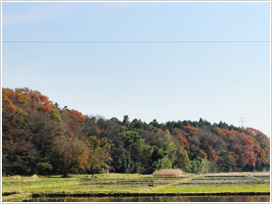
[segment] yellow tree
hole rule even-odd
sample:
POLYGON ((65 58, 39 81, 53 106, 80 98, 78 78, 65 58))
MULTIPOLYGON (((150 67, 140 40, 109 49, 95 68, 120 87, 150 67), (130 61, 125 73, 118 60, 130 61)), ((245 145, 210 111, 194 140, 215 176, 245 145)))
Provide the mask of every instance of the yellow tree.
POLYGON ((88 138, 89 142, 90 155, 89 157, 90 169, 90 173, 92 174, 109 170, 112 159, 109 153, 111 147, 109 141, 105 138, 103 138, 101 139, 94 136, 91 136, 88 138))
POLYGON ((73 168, 84 170, 88 170, 90 166, 89 155, 90 152, 87 145, 82 141, 74 137, 67 138, 62 136, 55 139, 54 144, 54 153, 56 157, 57 161, 57 166, 59 170, 63 175, 65 177, 70 173, 73 168))

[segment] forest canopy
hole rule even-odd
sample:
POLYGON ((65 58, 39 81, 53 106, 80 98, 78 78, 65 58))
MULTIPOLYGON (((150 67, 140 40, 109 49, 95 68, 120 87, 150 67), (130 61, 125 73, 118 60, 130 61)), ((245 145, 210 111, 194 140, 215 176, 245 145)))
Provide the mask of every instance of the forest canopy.
POLYGON ((136 173, 149 174, 158 169, 180 168, 186 172, 195 173, 245 171, 259 171, 270 170, 270 140, 265 134, 258 130, 251 128, 236 127, 222 122, 212 124, 206 120, 192 121, 169 121, 165 123, 160 123, 155 119, 151 122, 147 123, 137 119, 130 120, 126 114, 121 122, 118 118, 106 119, 99 117, 84 115, 80 112, 66 107, 60 108, 58 104, 51 101, 39 92, 26 88, 14 89, 2 88, 2 163, 3 175, 28 175, 37 174, 42 175, 61 174, 65 176, 70 173, 87 173, 91 174, 112 172, 123 173, 136 173))

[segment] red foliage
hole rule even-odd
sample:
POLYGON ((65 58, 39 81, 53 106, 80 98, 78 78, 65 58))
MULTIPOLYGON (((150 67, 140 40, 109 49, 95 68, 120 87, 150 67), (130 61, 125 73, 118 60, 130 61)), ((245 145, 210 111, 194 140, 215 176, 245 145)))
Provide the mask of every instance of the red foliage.
POLYGON ((209 147, 207 153, 207 157, 209 161, 215 163, 217 159, 216 153, 214 149, 210 146, 209 147))
POLYGON ((241 133, 237 136, 240 140, 239 147, 237 151, 237 152, 239 155, 239 159, 238 161, 240 166, 247 166, 245 165, 255 166, 256 159, 256 155, 254 154, 253 147, 253 141, 250 135, 247 135, 243 133, 241 133))
POLYGON ((220 135, 225 138, 225 140, 229 143, 231 151, 231 153, 238 155, 239 157, 237 158, 239 166, 243 166, 242 167, 247 165, 251 166, 255 166, 256 164, 257 156, 260 149, 258 146, 254 146, 256 140, 253 138, 255 138, 254 134, 258 133, 256 130, 252 129, 248 129, 243 132, 239 132, 234 130, 230 130, 222 128, 217 127, 217 129, 220 135))
POLYGON ((223 128, 216 127, 216 128, 220 134, 221 133, 223 135, 229 136, 233 136, 232 137, 236 135, 237 133, 238 132, 234 130, 230 130, 223 128))
POLYGON ((161 133, 165 133, 165 131, 163 129, 159 128, 157 128, 157 132, 161 133))
POLYGON ((255 163, 256 165, 256 166, 260 167, 262 163, 262 160, 259 158, 257 158, 255 163))
POLYGON ((259 135, 264 135, 264 133, 256 129, 252 128, 248 128, 250 127, 246 128, 246 132, 249 134, 254 136, 259 135))

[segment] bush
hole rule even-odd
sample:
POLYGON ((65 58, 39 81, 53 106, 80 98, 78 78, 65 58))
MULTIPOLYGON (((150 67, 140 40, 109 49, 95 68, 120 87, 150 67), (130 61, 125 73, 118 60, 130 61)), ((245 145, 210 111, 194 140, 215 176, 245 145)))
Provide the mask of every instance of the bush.
POLYGON ((204 164, 204 160, 202 158, 198 157, 197 158, 191 161, 190 164, 191 173, 195 173, 197 174, 202 173, 202 169, 204 164))
POLYGON ((215 164, 209 161, 204 160, 201 173, 217 173, 218 171, 218 166, 215 164))
POLYGON ((165 157, 161 159, 159 159, 152 164, 152 166, 156 169, 170 169, 172 168, 172 164, 170 160, 166 157, 165 157))
POLYGON ((51 164, 47 163, 38 163, 37 166, 37 170, 39 174, 44 175, 50 175, 52 171, 53 168, 51 164))
POLYGON ((155 173, 154 171, 153 176, 171 177, 179 177, 183 176, 183 171, 180 169, 163 169, 159 170, 155 170, 155 173))

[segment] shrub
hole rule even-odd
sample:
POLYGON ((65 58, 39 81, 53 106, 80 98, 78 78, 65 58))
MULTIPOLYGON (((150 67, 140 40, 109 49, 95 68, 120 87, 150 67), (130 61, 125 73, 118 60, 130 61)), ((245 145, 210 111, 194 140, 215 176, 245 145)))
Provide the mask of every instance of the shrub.
POLYGON ((39 174, 43 175, 47 175, 51 174, 51 172, 53 168, 51 164, 47 163, 38 163, 37 166, 37 170, 39 174))
POLYGON ((204 160, 202 168, 202 172, 200 173, 216 173, 218 172, 218 168, 217 165, 209 161, 205 160, 204 160))
POLYGON ((156 169, 169 169, 169 171, 172 167, 172 164, 170 160, 169 161, 168 157, 163 157, 165 158, 159 159, 152 164, 152 166, 156 169))
POLYGON ((195 173, 197 174, 202 173, 203 163, 204 165, 204 160, 202 158, 198 157, 197 158, 191 161, 190 164, 191 173, 195 173))

